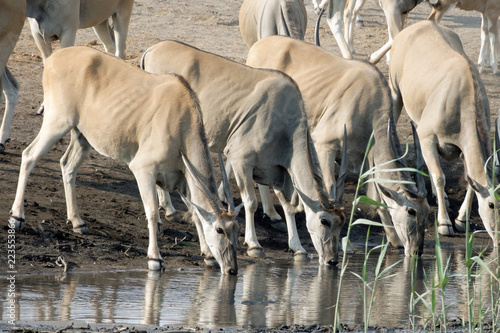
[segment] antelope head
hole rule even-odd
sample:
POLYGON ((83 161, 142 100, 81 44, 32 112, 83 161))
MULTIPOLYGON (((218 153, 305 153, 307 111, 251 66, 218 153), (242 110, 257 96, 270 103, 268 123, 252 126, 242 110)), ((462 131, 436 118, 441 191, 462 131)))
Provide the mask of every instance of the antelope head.
POLYGON ((345 179, 347 175, 347 148, 346 131, 344 126, 344 137, 341 166, 336 184, 333 184, 329 195, 327 192, 322 177, 319 172, 320 168, 315 155, 315 149, 312 145, 309 131, 307 134, 307 158, 310 171, 313 176, 313 181, 319 200, 315 201, 308 197, 298 189, 296 190, 304 204, 304 208, 307 207, 312 210, 312 216, 307 218, 307 228, 310 234, 315 248, 318 253, 320 265, 336 265, 339 261, 339 248, 340 233, 345 222, 345 218, 342 205, 342 198, 344 190, 345 179))
MULTIPOLYGON (((430 212, 426 197, 427 193, 424 180, 421 174, 415 173, 414 179, 405 171, 395 171, 399 180, 407 182, 413 182, 416 184, 400 183, 398 190, 391 189, 380 184, 377 184, 381 197, 381 201, 389 207, 386 211, 390 216, 397 235, 405 250, 405 256, 413 256, 415 253, 422 254, 424 242, 425 223, 430 212)), ((401 158, 400 149, 400 144, 392 117, 390 117, 388 129, 388 134, 390 145, 399 168, 406 168, 406 162, 401 158)), ((416 169, 423 170, 424 162, 420 147, 418 136, 412 122, 411 124, 413 133, 416 156, 416 169)))
POLYGON ((498 121, 496 121, 495 132, 495 146, 497 151, 493 155, 493 169, 490 165, 490 157, 487 156, 481 136, 476 122, 476 132, 480 143, 482 156, 486 166, 484 167, 488 184, 484 186, 467 175, 467 180, 469 184, 476 193, 476 196, 478 200, 478 211, 484 226, 494 243, 495 248, 499 245, 500 236, 495 234, 500 231, 500 218, 499 214, 500 202, 495 197, 496 194, 493 189, 500 179, 499 168, 500 154, 498 150, 500 145, 499 134, 499 126, 498 121))
POLYGON ((227 176, 222 162, 222 158, 219 151, 219 158, 221 161, 221 169, 223 177, 224 188, 228 202, 228 208, 225 209, 215 195, 209 191, 209 190, 198 177, 193 165, 183 153, 182 156, 183 161, 189 173, 194 180, 196 185, 204 194, 210 203, 211 211, 205 209, 191 202, 194 210, 202 222, 204 238, 210 250, 220 267, 222 274, 227 274, 236 275, 238 270, 237 263, 236 248, 238 240, 239 230, 239 225, 235 220, 242 206, 235 207, 230 191, 227 176))

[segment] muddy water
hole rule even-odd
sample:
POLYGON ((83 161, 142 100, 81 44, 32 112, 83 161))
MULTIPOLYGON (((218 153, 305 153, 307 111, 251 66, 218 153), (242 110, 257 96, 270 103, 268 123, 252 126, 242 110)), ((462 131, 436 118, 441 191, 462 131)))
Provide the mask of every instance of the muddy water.
MULTIPOLYGON (((240 268, 239 275, 226 277, 213 269, 168 270, 160 274, 146 271, 133 271, 73 273, 67 275, 18 277, 16 282, 17 296, 17 320, 28 321, 51 321, 82 320, 92 323, 115 323, 180 326, 191 325, 210 328, 225 327, 262 328, 296 324, 310 325, 314 324, 327 325, 333 324, 340 272, 337 268, 319 267, 314 259, 307 263, 277 262, 262 264, 247 264, 240 268)), ((410 262, 399 253, 388 253, 383 268, 399 262, 390 272, 391 277, 379 282, 376 289, 377 293, 370 324, 388 327, 403 327, 408 325, 411 284, 410 262)), ((364 254, 350 254, 341 294, 341 322, 348 324, 363 323, 363 302, 360 292, 361 282, 353 273, 361 274, 364 254)), ((447 287, 446 296, 447 311, 450 318, 465 318, 467 311, 464 301, 466 297, 466 285, 464 277, 458 276, 465 273, 462 250, 444 250, 445 257, 450 259, 450 280, 447 287)), ((433 274, 434 258, 429 255, 424 255, 415 276, 415 291, 422 295, 426 291, 425 274, 429 281, 433 274)), ((372 283, 378 254, 373 254, 368 263, 368 281, 372 283)), ((3 301, 0 310, 0 320, 7 320, 7 309, 3 301)), ((417 307, 417 316, 421 316, 422 304, 417 307)), ((476 291, 481 285, 478 281, 476 291)))

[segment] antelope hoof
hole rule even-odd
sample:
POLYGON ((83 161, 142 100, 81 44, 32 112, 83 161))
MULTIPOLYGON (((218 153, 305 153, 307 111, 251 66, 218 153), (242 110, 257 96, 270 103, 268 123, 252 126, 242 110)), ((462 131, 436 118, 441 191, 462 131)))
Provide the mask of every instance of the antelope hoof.
POLYGON ((24 225, 24 219, 22 218, 11 216, 8 222, 9 228, 14 228, 15 231, 19 231, 23 229, 24 225))
POLYGON ((164 263, 162 259, 148 259, 148 269, 151 271, 159 271, 164 269, 164 263))
POLYGON ((0 154, 3 154, 5 151, 5 145, 1 143, 0 144, 0 154))
POLYGON ((249 248, 247 251, 248 256, 254 258, 265 258, 266 256, 262 248, 256 247, 252 248, 249 248))
POLYGON ((218 263, 215 259, 214 257, 210 256, 206 256, 204 259, 205 264, 207 267, 211 267, 216 268, 220 267, 218 263))
POLYGON ((84 224, 74 227, 73 228, 73 232, 77 234, 89 234, 90 232, 86 224, 84 224))
POLYGON ((440 235, 449 236, 454 236, 454 233, 452 225, 439 225, 438 228, 438 232, 440 235))
POLYGON ((455 219, 455 227, 457 230, 457 231, 461 232, 465 232, 466 230, 466 222, 461 221, 457 219, 455 219))
POLYGON ((306 252, 295 252, 294 255, 294 260, 297 262, 304 262, 309 260, 306 252))
POLYGON ((165 215, 165 218, 168 222, 181 223, 181 219, 180 215, 177 211, 171 214, 165 215))

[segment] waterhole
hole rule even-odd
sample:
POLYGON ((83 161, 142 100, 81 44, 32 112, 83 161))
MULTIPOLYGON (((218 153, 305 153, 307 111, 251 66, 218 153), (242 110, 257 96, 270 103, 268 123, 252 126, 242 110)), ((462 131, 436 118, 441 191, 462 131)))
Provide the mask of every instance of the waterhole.
MULTIPOLYGON (((267 328, 293 324, 306 325, 333 325, 339 287, 340 267, 319 267, 315 259, 305 263, 295 263, 291 261, 256 263, 247 263, 241 266, 237 276, 222 276, 217 269, 193 268, 180 270, 170 269, 160 273, 142 270, 23 276, 16 279, 16 320, 27 321, 53 321, 82 320, 92 323, 112 323, 180 326, 191 325, 208 328, 230 327, 241 328, 267 328)), ((431 315, 424 310, 424 304, 420 302, 411 310, 411 296, 422 295, 429 302, 432 279, 437 277, 435 270, 436 261, 433 255, 424 255, 418 262, 418 267, 412 276, 410 259, 405 259, 402 253, 387 253, 380 271, 396 263, 374 287, 373 283, 378 256, 376 252, 371 254, 366 265, 366 279, 370 288, 364 288, 361 279, 354 274, 362 275, 365 256, 361 253, 349 255, 340 295, 340 320, 343 324, 354 325, 362 323, 364 306, 371 296, 371 288, 375 287, 376 297, 371 311, 370 324, 387 327, 407 327, 411 317, 421 324, 431 315), (363 298, 363 289, 367 294, 363 298)), ((446 287, 445 300, 448 318, 467 318, 467 286, 465 276, 464 252, 460 249, 443 249, 444 258, 449 258, 449 281, 446 287)), ((479 278, 474 279, 471 289, 476 295, 482 291, 481 301, 486 309, 489 296, 488 292, 489 278, 482 282, 479 278)), ((0 310, 1 320, 8 320, 8 308, 3 301, 0 310)), ((2 280, 2 292, 7 300, 7 282, 2 280)))

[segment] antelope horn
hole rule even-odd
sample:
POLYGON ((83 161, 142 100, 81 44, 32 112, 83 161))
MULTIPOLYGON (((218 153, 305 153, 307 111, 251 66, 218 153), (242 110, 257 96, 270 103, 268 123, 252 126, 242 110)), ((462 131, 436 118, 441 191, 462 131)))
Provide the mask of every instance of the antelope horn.
POLYGON ((492 181, 492 170, 488 162, 488 158, 479 130, 477 120, 476 121, 476 132, 480 145, 480 147, 483 158, 486 168, 486 177, 490 185, 493 186, 492 181))
POLYGON ((229 212, 235 212, 235 208, 233 198, 231 194, 230 187, 227 174, 225 169, 220 148, 218 148, 218 154, 219 162, 221 170, 223 186, 224 192, 226 196, 227 202, 228 202, 229 212))
POLYGON ((212 207, 214 212, 217 216, 221 216, 222 212, 220 207, 217 201, 206 186, 203 183, 196 174, 194 168, 192 164, 182 151, 181 152, 182 160, 186 166, 187 170, 194 180, 197 187, 206 195, 210 202, 211 207, 212 207))
POLYGON ((402 167, 407 167, 405 161, 401 158, 401 154, 400 149, 401 145, 398 137, 396 128, 392 114, 389 118, 388 125, 388 135, 390 144, 394 155, 397 160, 397 164, 398 164, 402 167))
MULTIPOLYGON (((406 160, 401 157, 400 149, 401 145, 398 137, 394 121, 392 114, 389 118, 388 125, 388 135, 390 144, 394 155, 396 159, 396 163, 399 168, 407 168, 406 160)), ((400 187, 409 195, 413 197, 419 197, 419 189, 411 184, 400 184, 400 187)), ((400 180, 405 181, 413 182, 414 181, 411 176, 407 171, 399 171, 398 174, 400 180)))
POLYGON ((500 124, 496 118, 495 123, 495 151, 494 158, 495 156, 494 163, 494 170, 496 178, 496 179, 500 179, 500 134, 499 136, 500 128, 500 124))
POLYGON ((322 8, 319 13, 318 16, 318 18, 316 22, 315 28, 315 32, 314 36, 315 44, 316 46, 320 46, 319 34, 319 30, 320 22, 322 16, 325 10, 326 9, 322 8))
POLYGON ((310 171, 313 177, 313 182, 319 198, 320 203, 323 209, 328 210, 333 209, 333 206, 330 201, 326 192, 325 186, 323 180, 321 176, 318 172, 318 168, 316 160, 313 160, 313 152, 311 149, 311 138, 308 130, 306 133, 306 147, 307 159, 310 171))
POLYGON ((347 176, 348 169, 347 152, 347 139, 346 126, 344 123, 343 149, 341 155, 341 163, 337 180, 335 187, 332 184, 332 189, 334 189, 334 193, 331 197, 337 205, 342 203, 342 198, 344 193, 345 185, 345 180, 347 176))
MULTIPOLYGON (((412 128, 416 158, 416 170, 422 171, 425 164, 423 157, 419 140, 417 132, 414 124, 411 120, 410 123, 412 128)), ((419 173, 415 173, 415 179, 416 185, 419 192, 423 197, 427 197, 427 191, 425 186, 425 182, 423 176, 419 173)))

